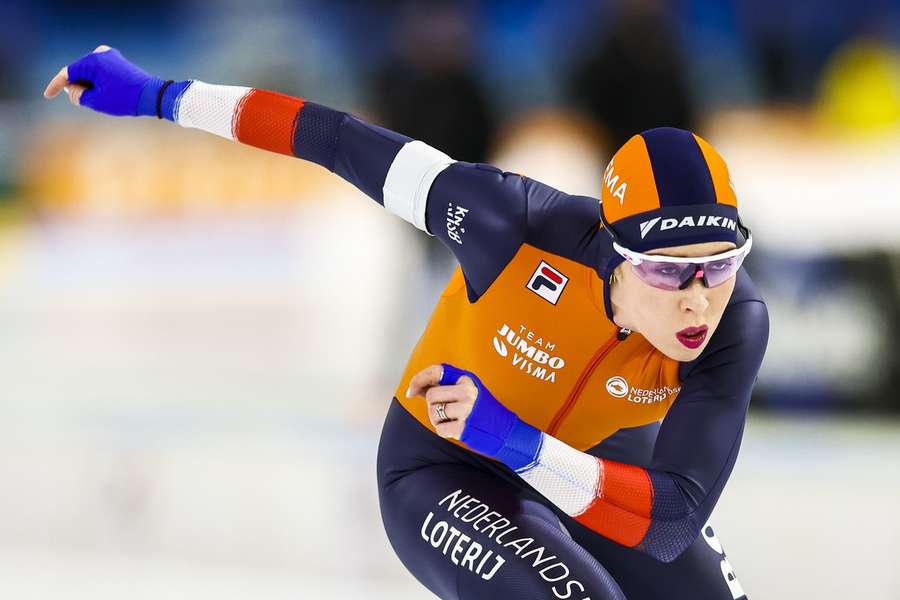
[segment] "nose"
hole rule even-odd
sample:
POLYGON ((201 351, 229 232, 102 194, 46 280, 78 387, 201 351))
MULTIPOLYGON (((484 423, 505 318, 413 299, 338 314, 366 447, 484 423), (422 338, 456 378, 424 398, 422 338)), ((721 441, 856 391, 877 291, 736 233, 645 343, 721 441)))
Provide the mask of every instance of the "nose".
POLYGON ((698 277, 694 277, 691 282, 683 291, 680 303, 681 310, 687 312, 693 312, 701 314, 708 308, 710 304, 706 296, 706 288, 698 277))

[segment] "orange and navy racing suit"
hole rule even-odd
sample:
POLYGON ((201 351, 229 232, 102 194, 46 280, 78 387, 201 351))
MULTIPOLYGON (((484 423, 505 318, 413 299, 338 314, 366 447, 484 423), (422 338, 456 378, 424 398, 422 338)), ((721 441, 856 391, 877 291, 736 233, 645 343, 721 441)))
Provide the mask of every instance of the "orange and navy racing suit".
MULTIPOLYGON (((736 462, 751 394, 768 340, 768 316, 765 304, 743 267, 717 330, 698 359, 681 363, 665 356, 639 334, 615 326, 603 269, 613 253, 609 237, 599 227, 597 199, 567 194, 532 179, 484 164, 460 163, 428 145, 319 104, 259 89, 184 81, 169 86, 161 100, 171 118, 183 126, 201 128, 230 139, 315 162, 344 178, 378 203, 444 243, 459 262, 407 364, 387 414, 378 455, 378 482, 384 526, 397 555, 420 581, 442 598, 592 598, 667 599, 736 598, 745 597, 708 519, 736 462), (444 362, 475 372, 498 399, 524 421, 569 446, 597 458, 606 479, 589 519, 575 518, 530 487, 508 467, 435 435, 422 398, 405 398, 411 376, 427 366, 444 362)), ((565 485, 580 486, 576 473, 565 485)))

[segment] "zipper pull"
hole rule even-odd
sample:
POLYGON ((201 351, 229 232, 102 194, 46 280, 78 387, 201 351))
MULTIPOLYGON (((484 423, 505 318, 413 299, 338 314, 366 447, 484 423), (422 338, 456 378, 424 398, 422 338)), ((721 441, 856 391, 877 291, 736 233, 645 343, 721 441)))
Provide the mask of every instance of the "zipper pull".
POLYGON ((617 335, 617 339, 620 341, 624 341, 631 333, 631 330, 627 328, 620 328, 620 329, 617 335))

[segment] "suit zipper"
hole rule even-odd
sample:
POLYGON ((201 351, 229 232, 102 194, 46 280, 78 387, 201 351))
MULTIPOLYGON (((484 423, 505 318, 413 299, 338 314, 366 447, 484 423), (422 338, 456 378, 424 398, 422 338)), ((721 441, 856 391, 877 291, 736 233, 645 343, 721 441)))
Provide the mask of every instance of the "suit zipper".
POLYGON ((588 366, 580 375, 572 391, 567 398, 561 409, 556 413, 547 430, 547 434, 555 435, 560 428, 562 423, 568 416, 574 407, 581 392, 597 365, 609 351, 619 343, 620 339, 620 331, 617 334, 610 338, 593 356, 588 366))

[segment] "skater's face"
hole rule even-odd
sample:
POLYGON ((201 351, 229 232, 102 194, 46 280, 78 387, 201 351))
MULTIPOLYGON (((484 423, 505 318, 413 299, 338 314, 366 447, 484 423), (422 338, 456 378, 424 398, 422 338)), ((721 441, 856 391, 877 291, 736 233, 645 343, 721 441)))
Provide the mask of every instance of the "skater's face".
MULTIPOLYGON (((615 280, 610 290, 615 324, 639 333, 661 352, 674 360, 685 362, 696 359, 706 346, 717 328, 734 288, 736 277, 732 277, 724 283, 712 288, 705 287, 700 279, 696 278, 683 290, 664 290, 649 285, 640 279, 629 262, 624 262, 615 269, 615 280), (706 327, 705 333, 693 331, 684 329, 706 327)), ((734 248, 735 244, 728 242, 708 242, 655 249, 645 254, 684 257, 703 257, 718 254, 734 248)))

